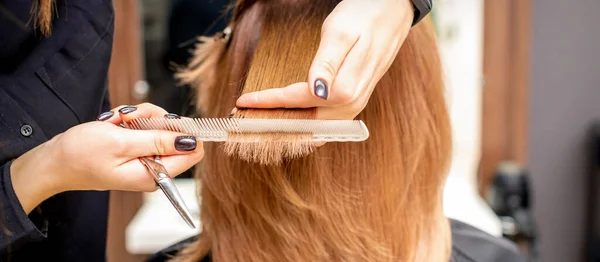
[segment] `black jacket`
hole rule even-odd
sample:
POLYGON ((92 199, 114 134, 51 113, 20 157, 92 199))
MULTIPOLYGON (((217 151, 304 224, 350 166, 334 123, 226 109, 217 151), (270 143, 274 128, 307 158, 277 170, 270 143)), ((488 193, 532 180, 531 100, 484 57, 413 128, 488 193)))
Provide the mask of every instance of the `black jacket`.
POLYGON ((107 78, 112 46, 114 14, 111 0, 56 0, 58 17, 54 19, 51 36, 45 38, 33 31, 29 16, 34 0, 0 1, 0 261, 105 261, 108 208, 108 192, 68 192, 54 196, 43 203, 27 217, 13 191, 10 174, 12 160, 58 134, 77 124, 94 120, 102 112, 110 109, 108 101, 107 78))
MULTIPOLYGON (((525 257, 515 244, 503 238, 498 238, 467 224, 456 220, 450 219, 452 236, 452 254, 449 262, 526 262, 525 257)), ((166 248, 147 259, 146 262, 164 262, 176 255, 180 250, 191 243, 196 240, 196 237, 191 237, 166 248)), ((211 262, 210 256, 206 256, 201 262, 211 262)))

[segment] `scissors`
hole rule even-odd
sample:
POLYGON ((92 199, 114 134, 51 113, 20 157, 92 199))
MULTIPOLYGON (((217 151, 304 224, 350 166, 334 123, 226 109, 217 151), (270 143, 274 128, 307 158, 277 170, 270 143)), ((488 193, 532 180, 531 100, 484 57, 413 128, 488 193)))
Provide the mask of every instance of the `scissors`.
POLYGON ((159 157, 155 155, 154 160, 146 157, 140 157, 139 160, 145 165, 152 175, 157 185, 164 193, 183 219, 191 228, 196 228, 192 220, 191 215, 180 194, 177 188, 165 168, 162 164, 159 157))

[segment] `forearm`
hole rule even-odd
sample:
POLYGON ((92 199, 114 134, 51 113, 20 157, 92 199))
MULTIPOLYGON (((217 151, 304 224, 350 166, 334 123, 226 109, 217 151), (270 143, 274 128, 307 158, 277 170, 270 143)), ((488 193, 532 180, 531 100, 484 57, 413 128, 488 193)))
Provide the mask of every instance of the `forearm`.
POLYGON ((10 168, 10 174, 13 188, 18 200, 26 214, 28 214, 43 201, 60 192, 59 187, 54 174, 48 173, 56 163, 52 163, 52 158, 49 156, 54 152, 48 151, 53 141, 49 141, 31 150, 14 160, 10 168))

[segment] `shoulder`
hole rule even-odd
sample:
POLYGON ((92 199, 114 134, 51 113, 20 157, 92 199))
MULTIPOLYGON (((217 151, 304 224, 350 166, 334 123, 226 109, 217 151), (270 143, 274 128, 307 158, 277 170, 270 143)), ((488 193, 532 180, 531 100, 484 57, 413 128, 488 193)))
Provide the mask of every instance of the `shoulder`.
MULTIPOLYGON (((144 262, 164 262, 176 256, 178 252, 185 248, 194 242, 195 242, 198 236, 192 236, 176 243, 163 249, 147 258, 144 262)), ((210 257, 205 257, 201 262, 211 262, 210 257)))
POLYGON ((465 223, 456 220, 450 219, 452 236, 452 257, 451 262, 499 262, 508 261, 515 262, 526 261, 524 256, 515 244, 506 239, 493 236, 485 232, 465 223))
MULTIPOLYGON (((502 262, 506 261, 515 262, 525 262, 526 259, 516 245, 506 239, 496 237, 467 224, 456 220, 450 219, 452 235, 452 253, 451 262, 502 262)), ((179 251, 196 240, 196 236, 181 241, 158 252, 146 260, 146 262, 161 262, 166 261, 171 257, 175 256, 179 251)), ((209 256, 201 262, 206 262, 210 261, 209 256)))

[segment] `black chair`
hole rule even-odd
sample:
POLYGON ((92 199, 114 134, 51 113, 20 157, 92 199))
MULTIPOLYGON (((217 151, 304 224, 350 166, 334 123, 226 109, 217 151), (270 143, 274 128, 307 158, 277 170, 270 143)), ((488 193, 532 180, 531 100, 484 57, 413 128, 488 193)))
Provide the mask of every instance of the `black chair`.
POLYGON ((585 143, 587 154, 587 177, 588 181, 587 196, 587 219, 586 223, 587 257, 586 261, 591 262, 600 262, 600 192, 600 177, 600 120, 596 120, 589 128, 585 143))
POLYGON ((506 161, 499 164, 493 179, 489 193, 486 197, 487 202, 498 217, 502 226, 502 233, 504 237, 514 242, 521 247, 523 252, 530 259, 527 261, 537 261, 538 257, 537 242, 537 230, 532 213, 531 189, 530 176, 528 172, 516 162, 506 161))

